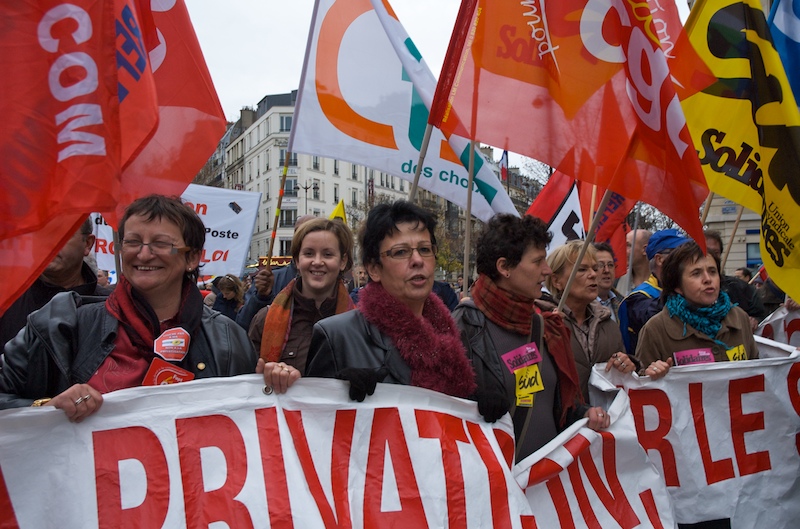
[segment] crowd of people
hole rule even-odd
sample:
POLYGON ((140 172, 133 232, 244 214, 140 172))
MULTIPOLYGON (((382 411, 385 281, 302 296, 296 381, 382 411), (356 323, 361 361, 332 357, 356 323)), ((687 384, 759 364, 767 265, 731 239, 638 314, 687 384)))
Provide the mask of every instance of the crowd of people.
POLYGON ((5 345, 0 366, 0 408, 53 405, 78 422, 100 409, 105 392, 147 384, 147 372, 155 362, 168 362, 192 379, 262 373, 266 392, 286 392, 301 377, 327 377, 348 381, 350 398, 361 401, 374 393, 380 382, 415 386, 474 401, 485 421, 494 422, 509 413, 513 423, 519 460, 538 450, 574 421, 586 418, 591 429, 608 428, 610 415, 589 398, 589 376, 596 363, 630 376, 664 377, 678 364, 758 359, 753 330, 769 314, 763 293, 769 284, 757 289, 747 268, 727 277, 719 266, 723 243, 717 232, 707 232, 707 252, 675 230, 629 232, 627 261, 631 263, 632 288, 626 297, 614 285, 619 258, 608 244, 572 241, 553 249, 547 226, 536 217, 500 214, 488 221, 475 245, 477 280, 459 278, 455 288, 436 280, 436 220, 433 214, 405 200, 373 207, 357 235, 360 260, 354 259, 355 237, 341 220, 301 216, 296 224, 290 265, 274 272, 266 267, 244 281, 232 273, 215 279, 205 304, 197 283, 206 230, 196 213, 176 198, 153 195, 132 202, 119 223, 120 270, 114 285, 108 285, 108 272, 94 272, 84 261, 94 242, 90 222, 84 223, 29 289, 1 316, 0 335, 5 345), (165 352, 161 337, 177 335, 185 346, 165 352), (687 351, 708 351, 707 355, 686 355, 687 351))

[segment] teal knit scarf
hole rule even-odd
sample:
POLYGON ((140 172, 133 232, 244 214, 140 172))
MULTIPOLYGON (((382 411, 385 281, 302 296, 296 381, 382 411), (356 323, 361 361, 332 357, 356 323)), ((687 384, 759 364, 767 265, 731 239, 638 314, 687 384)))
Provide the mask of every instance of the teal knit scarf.
POLYGON ((708 307, 696 307, 690 304, 683 295, 672 293, 667 300, 665 305, 671 317, 678 317, 683 323, 683 336, 686 336, 686 325, 689 324, 700 332, 705 334, 716 343, 728 349, 731 347, 716 338, 723 320, 734 306, 726 292, 721 292, 714 304, 708 307))

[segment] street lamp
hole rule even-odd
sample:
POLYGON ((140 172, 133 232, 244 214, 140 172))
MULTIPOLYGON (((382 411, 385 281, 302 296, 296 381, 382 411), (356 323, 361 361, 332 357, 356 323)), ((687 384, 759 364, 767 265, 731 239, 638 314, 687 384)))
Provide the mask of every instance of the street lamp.
POLYGON ((308 190, 311 189, 316 192, 320 189, 317 183, 309 184, 307 180, 306 185, 300 185, 295 181, 295 191, 298 191, 299 189, 303 189, 305 194, 305 215, 309 214, 308 213, 308 190))

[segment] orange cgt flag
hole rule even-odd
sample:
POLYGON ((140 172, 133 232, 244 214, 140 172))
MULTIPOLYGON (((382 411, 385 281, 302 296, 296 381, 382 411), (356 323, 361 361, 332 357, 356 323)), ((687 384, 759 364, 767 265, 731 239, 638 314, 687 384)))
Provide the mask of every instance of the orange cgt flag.
POLYGON ((446 131, 533 157, 577 178, 632 199, 651 203, 676 221, 702 244, 703 240, 698 210, 708 191, 679 101, 714 81, 687 41, 673 4, 653 1, 636 3, 587 0, 492 2, 485 0, 463 0, 431 110, 430 122, 446 131))

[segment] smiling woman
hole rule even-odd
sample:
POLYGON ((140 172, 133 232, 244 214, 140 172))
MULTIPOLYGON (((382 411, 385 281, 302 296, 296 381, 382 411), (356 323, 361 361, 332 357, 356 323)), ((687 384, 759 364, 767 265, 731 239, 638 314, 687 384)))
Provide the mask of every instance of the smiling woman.
POLYGON ((288 387, 290 376, 293 383, 304 372, 310 343, 312 326, 321 319, 355 309, 341 275, 352 267, 353 238, 349 228, 337 218, 332 220, 317 218, 303 223, 295 232, 292 242, 292 255, 299 277, 293 280, 276 296, 271 305, 260 310, 251 322, 249 335, 255 347, 261 353, 257 371, 264 374, 266 385, 281 393, 288 387))
POLYGON ((243 330, 232 321, 205 307, 196 284, 198 263, 205 239, 204 226, 197 214, 177 198, 153 195, 133 201, 120 221, 122 275, 115 289, 105 301, 68 292, 57 295, 51 302, 30 317, 27 327, 5 346, 3 368, 0 372, 0 408, 47 404, 62 409, 71 421, 80 421, 101 407, 104 393, 125 388, 160 383, 153 374, 165 369, 186 379, 236 375, 253 372, 256 361, 254 352, 243 330))

